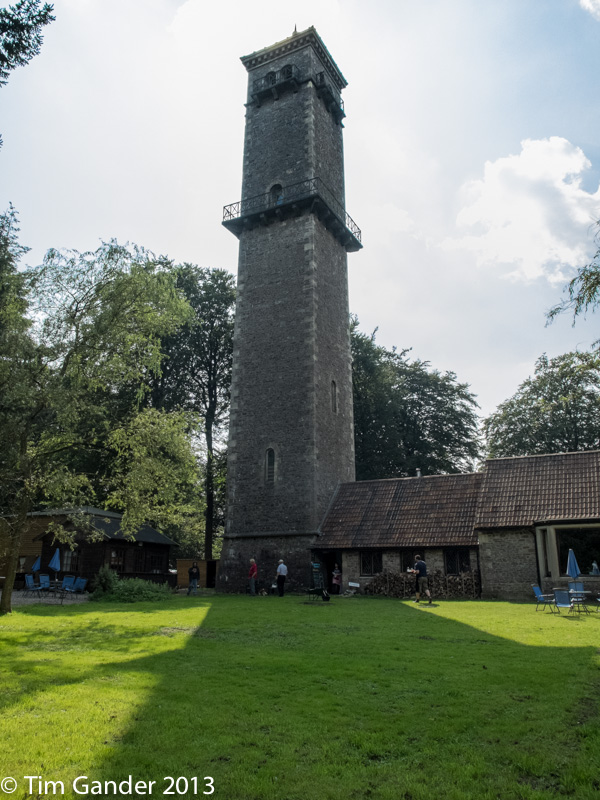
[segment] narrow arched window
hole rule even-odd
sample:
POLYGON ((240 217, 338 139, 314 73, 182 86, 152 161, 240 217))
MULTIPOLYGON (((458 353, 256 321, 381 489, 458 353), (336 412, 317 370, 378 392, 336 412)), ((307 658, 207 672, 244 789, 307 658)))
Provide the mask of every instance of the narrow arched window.
POLYGON ((274 484, 275 462, 275 452, 272 448, 268 448, 266 452, 265 457, 265 481, 268 486, 274 484))
POLYGON ((331 409, 333 413, 337 413, 338 408, 337 397, 337 389, 336 382, 332 380, 331 385, 331 409))
POLYGON ((271 187, 270 191, 271 203, 275 205, 280 205, 283 201, 283 189, 280 184, 276 184, 271 187))
POLYGON ((265 77, 265 81, 268 86, 272 86, 276 84, 277 80, 276 73, 273 71, 267 73, 265 77))

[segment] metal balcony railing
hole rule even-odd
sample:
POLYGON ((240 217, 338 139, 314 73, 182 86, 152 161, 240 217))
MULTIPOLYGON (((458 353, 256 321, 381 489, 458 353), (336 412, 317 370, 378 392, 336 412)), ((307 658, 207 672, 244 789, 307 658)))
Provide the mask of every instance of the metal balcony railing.
POLYGON ((304 205, 311 200, 319 200, 335 218, 339 224, 352 238, 352 246, 348 249, 360 249, 362 245, 360 229, 333 193, 320 178, 315 177, 284 187, 279 187, 274 191, 241 200, 235 203, 225 206, 223 210, 223 224, 237 233, 242 220, 260 216, 269 213, 276 213, 292 206, 304 205))

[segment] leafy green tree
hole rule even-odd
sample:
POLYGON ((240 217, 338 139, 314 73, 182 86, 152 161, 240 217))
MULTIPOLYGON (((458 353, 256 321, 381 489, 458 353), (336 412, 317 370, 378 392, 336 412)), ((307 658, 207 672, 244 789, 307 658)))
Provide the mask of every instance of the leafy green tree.
MULTIPOLYGON (((14 5, 7 8, 0 8, 0 86, 6 85, 10 72, 17 67, 26 65, 33 57, 39 53, 43 39, 41 31, 43 27, 56 19, 52 16, 53 6, 45 2, 42 8, 40 0, 20 0, 14 5)), ((0 135, 0 147, 3 140, 0 135)))
POLYGON ((405 351, 389 350, 375 343, 375 332, 370 336, 358 331, 358 321, 353 319, 351 332, 356 462, 357 479, 362 480, 414 475, 419 468, 423 474, 453 473, 472 470, 479 451, 477 427, 477 404, 467 385, 458 383, 454 373, 431 370, 428 363, 418 360, 410 362, 405 351))
POLYGON ((600 366, 596 354, 573 352, 550 359, 544 354, 537 360, 534 375, 523 382, 514 395, 499 406, 497 410, 484 421, 484 431, 490 457, 515 456, 597 449, 600 445, 600 366))
POLYGON ((17 216, 14 206, 10 205, 9 210, 0 216, 0 338, 13 332, 25 330, 28 326, 25 314, 27 307, 26 293, 24 276, 18 270, 18 263, 28 250, 19 243, 17 234, 19 230, 17 216))
POLYGON ((10 71, 17 67, 26 65, 35 55, 39 54, 43 39, 41 31, 44 26, 56 19, 52 16, 53 6, 47 2, 40 8, 41 4, 40 0, 20 0, 14 5, 7 8, 0 8, 0 85, 6 85, 10 71))
POLYGON ((178 269, 176 283, 193 310, 193 317, 174 333, 162 339, 163 366, 160 374, 153 379, 150 400, 154 407, 170 410, 181 409, 199 415, 202 421, 202 448, 205 454, 205 558, 212 559, 215 530, 223 524, 224 462, 222 455, 222 435, 228 422, 233 345, 233 332, 235 297, 235 281, 233 276, 224 270, 203 268, 187 264, 178 269))
MULTIPOLYGON (((600 248, 599 246, 590 263, 578 269, 577 274, 566 286, 566 291, 568 298, 562 301, 550 310, 548 314, 548 321, 551 322, 558 315, 567 312, 571 312, 573 316, 573 324, 575 324, 577 317, 581 315, 585 316, 589 312, 593 312, 600 306, 600 248)), ((596 242, 600 243, 600 220, 595 224, 599 231, 596 235, 596 242)))
MULTIPOLYGON (((123 530, 130 535, 143 519, 158 522, 185 510, 184 503, 197 473, 188 430, 189 422, 183 415, 147 409, 140 413, 139 406, 149 374, 161 370, 161 337, 174 332, 189 317, 189 307, 175 288, 171 262, 134 246, 123 247, 111 241, 92 253, 49 251, 41 267, 25 272, 27 297, 16 294, 22 306, 29 301, 20 317, 13 312, 0 340, 0 540, 6 555, 7 572, 0 613, 8 612, 22 534, 30 511, 49 505, 72 507, 95 504, 100 490, 109 506, 124 512, 123 530), (122 393, 122 386, 136 387, 135 393, 122 393)), ((14 216, 0 241, 1 261, 9 265, 0 275, 13 278, 21 252, 14 240, 14 216)), ((0 296, 14 294, 2 282, 0 296)), ((58 530, 64 542, 70 535, 58 530)))

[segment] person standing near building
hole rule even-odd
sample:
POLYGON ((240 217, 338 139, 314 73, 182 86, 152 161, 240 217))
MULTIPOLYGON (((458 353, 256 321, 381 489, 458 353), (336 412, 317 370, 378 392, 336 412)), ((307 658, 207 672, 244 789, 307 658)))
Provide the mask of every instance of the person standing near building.
POLYGON ((277 569, 276 578, 279 597, 284 597, 284 589, 287 573, 288 575, 288 570, 282 558, 281 560, 280 558, 277 569))
POLYGON ((187 595, 189 596, 192 591, 195 596, 197 592, 198 581, 200 577, 200 573, 198 565, 196 561, 194 561, 192 567, 190 567, 188 571, 189 579, 189 583, 187 595))
POLYGON ((413 570, 416 574, 417 580, 417 585, 416 598, 414 602, 419 603, 421 594, 424 592, 428 598, 429 605, 432 601, 430 591, 428 587, 427 567, 425 562, 421 559, 420 555, 416 555, 413 570))
POLYGON ((256 562, 254 558, 250 558, 250 567, 248 576, 249 582, 250 592, 251 596, 256 594, 257 568, 256 562))
POLYGON ((335 563, 334 568, 332 572, 332 590, 333 594, 340 594, 342 581, 342 572, 337 563, 335 563))

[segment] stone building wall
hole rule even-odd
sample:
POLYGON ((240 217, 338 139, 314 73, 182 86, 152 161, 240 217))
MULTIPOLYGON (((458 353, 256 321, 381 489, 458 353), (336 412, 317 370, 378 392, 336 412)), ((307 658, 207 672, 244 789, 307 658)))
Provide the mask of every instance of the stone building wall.
POLYGON ((315 540, 313 536, 266 536, 264 537, 243 537, 227 539, 224 543, 217 581, 217 588, 222 591, 242 593, 246 591, 251 558, 256 559, 258 570, 258 587, 268 590, 275 581, 279 558, 283 558, 288 570, 288 576, 286 580, 286 591, 303 592, 311 585, 311 548, 315 540), (224 563, 227 570, 222 569, 224 563))
POLYGON ((538 571, 534 532, 528 528, 512 531, 479 531, 479 548, 482 589, 482 597, 486 599, 530 599, 532 595, 531 585, 538 582, 538 571))
MULTIPOLYGON (((373 580, 373 576, 361 576, 360 571, 360 551, 343 551, 342 559, 343 589, 348 588, 348 581, 361 583, 361 590, 373 580)), ((426 563, 429 575, 437 572, 444 574, 445 568, 444 549, 440 548, 422 549, 416 548, 413 553, 419 554, 426 563)), ((401 556, 399 550, 382 550, 382 571, 401 572, 401 556)), ((471 568, 474 572, 477 568, 477 552, 475 548, 469 550, 471 568)))

